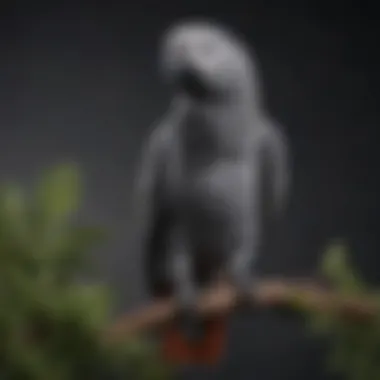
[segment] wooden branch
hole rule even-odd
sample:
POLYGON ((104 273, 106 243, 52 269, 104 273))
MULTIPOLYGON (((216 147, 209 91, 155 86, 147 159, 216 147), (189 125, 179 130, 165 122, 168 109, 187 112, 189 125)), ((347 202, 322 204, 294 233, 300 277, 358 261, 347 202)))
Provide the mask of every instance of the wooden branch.
MULTIPOLYGON (((356 320, 367 320, 376 315, 380 310, 373 298, 369 297, 345 297, 332 291, 309 280, 280 280, 265 280, 253 286, 251 295, 252 303, 259 307, 297 307, 310 310, 323 311, 336 311, 345 318, 352 318, 356 320)), ((159 328, 174 318, 178 309, 172 299, 164 300, 157 300, 150 305, 122 317, 106 331, 106 339, 110 341, 120 340, 159 328)), ((236 305, 237 297, 236 293, 232 287, 225 284, 220 284, 205 292, 201 295, 197 303, 197 308, 200 315, 209 316, 220 314, 226 314, 232 311, 236 305)))

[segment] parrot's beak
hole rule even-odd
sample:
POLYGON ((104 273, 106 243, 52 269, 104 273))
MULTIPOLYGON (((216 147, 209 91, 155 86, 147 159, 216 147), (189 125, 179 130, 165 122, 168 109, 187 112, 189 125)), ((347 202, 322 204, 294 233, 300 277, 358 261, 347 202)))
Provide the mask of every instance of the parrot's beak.
POLYGON ((176 87, 187 94, 191 97, 195 99, 203 99, 209 96, 209 91, 206 85, 202 80, 199 74, 195 70, 187 68, 188 69, 178 70, 173 79, 176 87))

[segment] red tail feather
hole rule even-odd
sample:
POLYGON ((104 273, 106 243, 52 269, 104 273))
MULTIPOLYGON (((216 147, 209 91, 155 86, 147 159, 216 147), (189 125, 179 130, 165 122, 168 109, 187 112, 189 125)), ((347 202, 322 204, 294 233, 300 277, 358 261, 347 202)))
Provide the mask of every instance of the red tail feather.
POLYGON ((164 358, 171 363, 179 365, 183 364, 202 365, 213 365, 217 364, 224 353, 224 349, 226 344, 227 332, 227 320, 223 317, 214 318, 205 322, 206 323, 205 334, 203 338, 195 342, 189 342, 181 333, 177 325, 170 326, 164 331, 162 340, 162 346, 164 358))

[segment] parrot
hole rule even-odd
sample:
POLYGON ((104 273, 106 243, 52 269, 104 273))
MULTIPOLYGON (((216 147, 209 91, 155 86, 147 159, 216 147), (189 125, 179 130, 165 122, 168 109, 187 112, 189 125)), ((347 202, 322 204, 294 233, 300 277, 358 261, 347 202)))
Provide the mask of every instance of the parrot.
POLYGON ((259 72, 254 53, 245 40, 234 31, 212 20, 200 19, 186 19, 171 25, 161 37, 159 53, 159 70, 173 93, 168 108, 159 121, 153 124, 142 150, 142 156, 138 167, 136 193, 139 199, 136 203, 140 217, 139 234, 143 259, 143 272, 149 293, 155 298, 174 297, 181 312, 163 337, 163 346, 167 356, 175 362, 212 363, 220 357, 226 334, 226 321, 223 317, 201 318, 196 314, 196 303, 200 292, 223 275, 236 289, 242 304, 246 302, 257 277, 255 265, 259 256, 265 225, 265 214, 275 219, 282 213, 287 202, 290 182, 289 145, 281 126, 273 120, 263 105, 259 72))

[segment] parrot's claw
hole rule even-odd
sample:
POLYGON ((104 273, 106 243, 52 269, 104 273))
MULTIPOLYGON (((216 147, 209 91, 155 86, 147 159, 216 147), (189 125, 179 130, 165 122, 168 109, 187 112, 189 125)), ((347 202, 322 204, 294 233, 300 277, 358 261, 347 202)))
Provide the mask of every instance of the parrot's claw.
POLYGON ((234 286, 237 292, 237 306, 245 308, 252 304, 252 284, 253 280, 252 276, 246 273, 242 273, 232 273, 231 280, 232 286, 234 286))
POLYGON ((178 296, 178 303, 179 307, 178 318, 178 324, 181 331, 189 342, 193 342, 197 341, 202 338, 204 333, 204 329, 203 322, 201 318, 198 314, 196 308, 196 304, 197 298, 196 293, 190 292, 192 293, 187 292, 178 296))
POLYGON ((237 289, 237 305, 242 307, 246 307, 250 306, 252 298, 251 293, 251 284, 247 285, 248 284, 241 284, 239 283, 235 285, 237 289))

